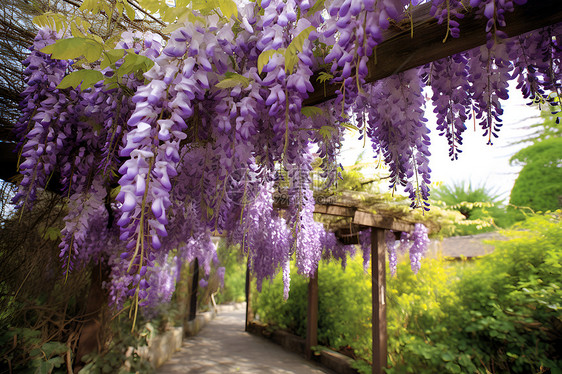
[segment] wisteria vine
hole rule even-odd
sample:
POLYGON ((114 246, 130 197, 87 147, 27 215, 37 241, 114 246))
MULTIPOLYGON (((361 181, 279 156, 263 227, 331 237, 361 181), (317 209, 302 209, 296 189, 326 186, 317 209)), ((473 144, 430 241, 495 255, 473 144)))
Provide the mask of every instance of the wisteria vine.
MULTIPOLYGON (((448 139, 450 158, 458 158, 467 121, 477 121, 490 144, 501 129, 502 101, 508 99, 508 82, 515 79, 525 98, 559 111, 562 80, 562 26, 558 24, 509 39, 503 31, 505 15, 527 0, 471 0, 468 7, 487 20, 485 45, 367 84, 368 62, 390 26, 408 19, 421 1, 391 0, 271 0, 235 6, 236 11, 229 14, 223 0, 216 11, 190 8, 188 17, 175 21, 165 38, 148 32, 123 32, 113 49, 103 45, 106 62, 83 65, 79 58, 70 60, 43 53, 44 48, 74 37, 63 32, 41 28, 24 66, 28 86, 22 95, 21 118, 14 128, 20 142, 22 180, 15 200, 20 208, 31 208, 38 191, 56 179, 56 186, 69 200, 69 210, 62 233, 61 256, 66 271, 100 257, 113 269, 108 286, 112 303, 119 306, 129 296, 139 305, 152 305, 170 297, 169 283, 178 275, 171 264, 198 259, 207 273, 218 257, 210 235, 219 233, 242 245, 259 285, 282 269, 288 296, 290 259, 294 257, 300 274, 312 277, 322 256, 345 260, 354 248, 343 245, 313 217, 314 203, 310 174, 316 148, 327 181, 335 180, 338 168, 337 157, 345 128, 351 122, 361 129, 390 168, 390 188, 404 187, 415 208, 429 209, 430 182, 428 121, 424 116, 424 85, 433 91, 431 99, 437 115, 436 130, 448 139), (339 86, 336 99, 315 107, 302 106, 311 93, 316 75, 339 86), (288 205, 283 213, 273 205, 274 174, 280 166, 290 177, 288 205), (60 87, 62 81, 87 67, 101 80, 88 86, 86 80, 67 88, 60 87), (167 276, 155 275, 157 267, 167 276)), ((466 3, 456 0, 431 0, 430 14, 448 27, 443 39, 463 37, 459 23, 466 11, 466 3)), ((411 235, 410 257, 414 273, 427 243, 427 229, 418 224, 411 235)), ((369 260, 369 230, 360 234, 366 264, 369 260)), ((391 269, 395 269, 394 241, 388 236, 391 269)))

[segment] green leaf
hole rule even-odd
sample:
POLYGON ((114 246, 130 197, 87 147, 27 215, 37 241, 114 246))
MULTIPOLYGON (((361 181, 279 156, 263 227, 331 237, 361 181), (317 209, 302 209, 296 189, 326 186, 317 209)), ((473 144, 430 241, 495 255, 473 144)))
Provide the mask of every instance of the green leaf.
POLYGON ((60 356, 56 356, 48 360, 48 362, 52 365, 57 368, 59 367, 64 363, 64 359, 60 356))
POLYGON ((359 131, 359 128, 356 126, 348 122, 341 123, 343 127, 349 130, 355 131, 359 131))
POLYGON ((305 106, 301 108, 301 113, 307 117, 307 118, 311 118, 317 116, 319 116, 323 114, 323 110, 321 108, 314 106, 305 106))
POLYGON ((71 26, 71 32, 74 37, 84 37, 84 33, 78 28, 77 24, 73 22, 70 26, 71 26))
POLYGON ((239 85, 240 85, 244 88, 248 87, 250 83, 250 79, 241 75, 234 73, 229 72, 225 74, 225 79, 222 80, 215 85, 218 88, 225 89, 229 88, 233 88, 239 85))
POLYGON ((98 0, 84 0, 79 8, 79 10, 84 11, 89 11, 93 13, 98 13, 99 9, 100 9, 100 5, 98 0))
POLYGON ((29 356, 32 358, 38 357, 43 355, 41 355, 41 350, 38 348, 34 348, 34 349, 30 351, 29 356))
POLYGON ((193 0, 192 3, 193 10, 197 11, 198 12, 202 15, 208 15, 214 12, 218 8, 220 8, 219 1, 222 1, 220 0, 193 0))
POLYGON ((47 361, 42 361, 41 363, 35 372, 37 374, 49 374, 52 370, 54 365, 47 361))
POLYGON ((60 229, 53 227, 49 227, 45 230, 44 237, 44 238, 50 240, 54 241, 60 238, 61 237, 61 233, 60 229))
POLYGON ((117 186, 119 187, 116 187, 112 189, 111 188, 110 195, 111 199, 115 199, 116 197, 119 193, 120 192, 121 186, 117 186))
POLYGON ((218 0, 218 4, 221 11, 224 16, 228 19, 230 19, 233 15, 236 19, 238 16, 238 9, 236 3, 232 0, 218 0))
POLYGON ((318 131, 318 132, 322 137, 327 139, 331 137, 332 137, 332 132, 336 130, 331 126, 322 126, 318 131))
POLYGON ((142 73, 146 72, 154 65, 154 61, 151 60, 147 57, 135 54, 136 53, 128 53, 124 58, 124 62, 117 71, 117 75, 121 77, 127 74, 134 73, 141 71, 142 73))
POLYGON ((175 22, 177 23, 172 23, 163 28, 162 31, 165 34, 170 34, 174 31, 184 26, 183 22, 175 22))
POLYGON ((325 0, 316 0, 316 1, 313 7, 309 9, 307 13, 308 15, 312 15, 316 13, 318 11, 325 8, 324 7, 325 0))
POLYGON ((52 58, 66 60, 75 59, 83 56, 89 62, 95 62, 100 58, 103 50, 102 45, 93 39, 85 38, 78 38, 74 38, 62 39, 41 49, 41 52, 52 55, 52 58))
POLYGON ((58 88, 62 89, 70 87, 77 88, 81 83, 81 91, 92 87, 97 83, 103 80, 104 78, 103 74, 99 71, 87 69, 83 69, 75 71, 64 77, 57 87, 58 88))
POLYGON ((59 13, 47 12, 43 14, 33 18, 33 23, 40 27, 48 27, 56 31, 61 31, 67 27, 67 16, 61 14, 59 13))
POLYGON ((298 60, 297 54, 302 50, 305 41, 308 37, 312 31, 317 30, 312 25, 304 30, 295 37, 293 39, 287 48, 285 55, 285 71, 291 74, 298 60))
POLYGON ((124 4, 125 10, 127 16, 130 20, 134 20, 135 18, 135 11, 133 7, 131 6, 127 0, 124 0, 124 4))
POLYGON ((102 60, 99 68, 104 69, 114 64, 125 55, 125 50, 121 49, 113 49, 115 50, 110 50, 103 53, 103 60, 102 60))
POLYGON ((317 81, 321 83, 323 83, 330 80, 334 78, 334 76, 333 75, 326 72, 320 72, 317 78, 317 81))
MULTIPOLYGON (((51 342, 47 342, 41 346, 41 351, 42 349, 45 354, 45 356, 50 357, 54 355, 61 355, 67 352, 68 351, 68 347, 64 344, 60 342, 52 341, 51 342)), ((60 234, 60 229, 59 232, 60 234)))
POLYGON ((258 69, 258 73, 261 74, 262 71, 264 66, 268 63, 272 56, 278 53, 280 54, 284 54, 286 50, 282 49, 278 49, 280 50, 267 50, 262 52, 258 57, 258 61, 257 65, 258 69))

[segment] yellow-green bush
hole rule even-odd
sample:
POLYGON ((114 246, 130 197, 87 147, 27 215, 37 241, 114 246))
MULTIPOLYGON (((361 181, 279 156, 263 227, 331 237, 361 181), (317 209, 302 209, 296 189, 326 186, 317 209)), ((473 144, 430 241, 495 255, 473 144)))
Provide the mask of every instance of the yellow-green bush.
MULTIPOLYGON (((510 240, 496 242, 494 253, 472 262, 448 263, 438 259, 425 259, 418 274, 413 275, 406 260, 399 263, 396 278, 387 278, 387 301, 389 373, 562 373, 562 233, 559 210, 557 213, 533 216, 504 233, 510 240)), ((371 360, 371 283, 369 274, 364 274, 360 258, 354 258, 344 272, 338 264, 321 264, 319 271, 319 343, 338 349, 351 347, 362 363, 357 367, 368 372, 368 364, 371 360)), ((256 309, 264 321, 285 327, 302 336, 305 334, 307 281, 293 274, 289 300, 282 302, 282 282, 277 279, 257 296, 256 309)))

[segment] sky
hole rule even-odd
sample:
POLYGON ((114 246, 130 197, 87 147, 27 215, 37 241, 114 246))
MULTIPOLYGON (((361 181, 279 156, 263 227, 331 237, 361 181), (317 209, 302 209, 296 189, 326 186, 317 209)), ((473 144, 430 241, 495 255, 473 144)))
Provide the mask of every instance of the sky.
MULTIPOLYGON (((468 129, 464 132, 462 150, 458 160, 451 161, 448 156, 448 147, 446 138, 439 136, 435 129, 435 115, 431 112, 433 108, 430 104, 426 110, 426 117, 431 130, 430 163, 432 182, 439 182, 449 185, 471 182, 474 187, 484 186, 501 199, 508 202, 510 193, 521 166, 510 166, 509 159, 520 149, 526 146, 525 144, 512 144, 527 137, 530 132, 529 125, 540 122, 540 114, 538 108, 527 106, 518 90, 510 89, 510 99, 501 103, 504 110, 503 125, 498 137, 492 146, 486 144, 487 138, 482 136, 482 130, 477 126, 475 133, 472 120, 467 123, 468 129)), ((363 140, 357 140, 357 134, 347 133, 342 150, 342 163, 344 167, 353 164, 361 152, 365 151, 364 161, 368 161, 372 156, 367 139, 367 147, 363 149, 363 140)), ((364 174, 368 174, 368 170, 363 169, 364 174)))

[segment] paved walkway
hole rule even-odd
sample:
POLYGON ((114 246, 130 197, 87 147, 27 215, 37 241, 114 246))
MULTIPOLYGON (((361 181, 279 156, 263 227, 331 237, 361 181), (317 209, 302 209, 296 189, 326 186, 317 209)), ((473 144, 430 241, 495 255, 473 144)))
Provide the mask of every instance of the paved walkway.
POLYGON ((214 373, 218 374, 229 373, 266 373, 277 374, 296 373, 300 374, 323 373, 333 373, 307 361, 296 354, 291 353, 262 337, 254 336, 244 332, 245 311, 241 310, 234 311, 222 312, 212 321, 195 337, 184 339, 181 350, 175 353, 173 357, 158 370, 158 374, 201 373, 214 373))

